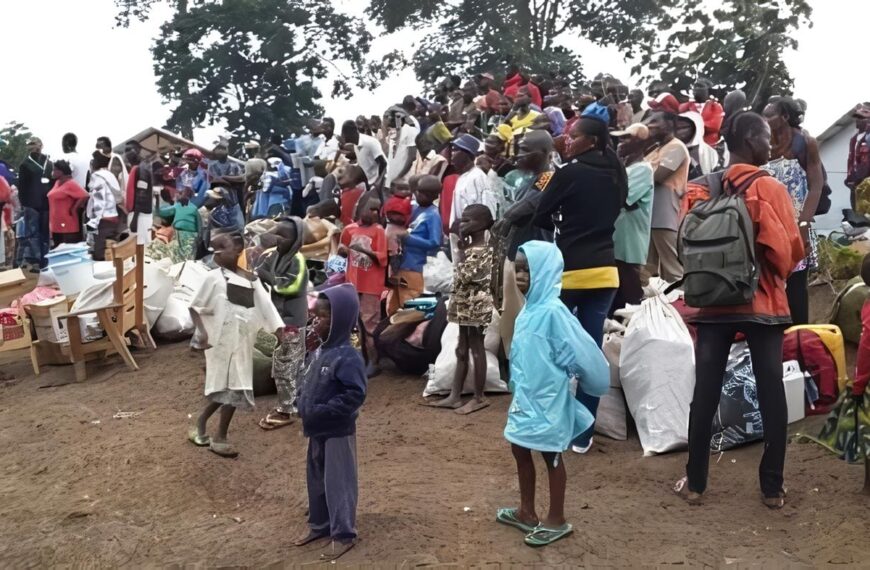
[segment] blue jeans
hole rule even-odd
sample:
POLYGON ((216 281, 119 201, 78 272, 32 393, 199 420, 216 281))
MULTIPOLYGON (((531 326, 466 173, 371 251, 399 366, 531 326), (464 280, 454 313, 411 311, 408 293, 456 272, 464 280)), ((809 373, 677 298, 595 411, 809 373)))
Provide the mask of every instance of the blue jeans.
MULTIPOLYGON (((571 312, 576 316, 584 330, 589 334, 600 348, 603 342, 603 326, 616 294, 617 288, 601 288, 599 289, 567 290, 563 289, 561 293, 561 299, 571 312)), ((590 412, 595 418, 600 398, 586 394, 578 388, 576 397, 590 412)), ((594 432, 594 424, 573 441, 572 445, 586 447, 589 443, 594 432)))

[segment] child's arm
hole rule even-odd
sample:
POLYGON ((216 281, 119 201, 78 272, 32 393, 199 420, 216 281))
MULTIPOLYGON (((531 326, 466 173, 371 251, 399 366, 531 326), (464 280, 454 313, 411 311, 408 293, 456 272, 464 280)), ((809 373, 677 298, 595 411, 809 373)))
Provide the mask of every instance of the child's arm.
POLYGON ((550 335, 551 352, 557 366, 565 370, 568 376, 573 376, 577 378, 579 387, 587 394, 593 396, 602 396, 607 393, 610 383, 610 375, 608 363, 602 352, 588 334, 581 330, 579 335, 562 334, 558 335, 550 335))
POLYGON ((189 310, 192 320, 195 326, 195 333, 191 341, 190 345, 193 350, 205 351, 211 348, 207 332, 200 315, 192 306, 189 310))
POLYGON ((362 405, 365 399, 366 378, 364 369, 359 365, 341 360, 337 366, 334 377, 342 389, 338 394, 326 402, 315 406, 315 414, 325 418, 345 418, 356 412, 362 405))
POLYGON ((427 222, 427 234, 424 236, 419 236, 414 234, 404 233, 404 246, 414 247, 428 251, 434 250, 440 247, 442 243, 442 227, 440 217, 434 217, 427 222))

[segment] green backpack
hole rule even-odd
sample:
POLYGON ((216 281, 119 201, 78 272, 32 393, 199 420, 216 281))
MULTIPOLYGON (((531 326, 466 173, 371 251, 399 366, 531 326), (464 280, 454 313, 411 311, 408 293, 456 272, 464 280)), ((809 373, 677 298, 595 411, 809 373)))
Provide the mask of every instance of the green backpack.
POLYGON ((709 198, 695 205, 687 214, 680 227, 678 243, 678 253, 685 272, 681 282, 686 305, 697 308, 740 305, 752 302, 758 284, 759 270, 756 261, 755 229, 744 199, 745 192, 757 178, 770 175, 764 171, 759 171, 751 176, 738 187, 734 187, 727 181, 723 184, 724 172, 719 171, 692 182, 709 188, 709 198))

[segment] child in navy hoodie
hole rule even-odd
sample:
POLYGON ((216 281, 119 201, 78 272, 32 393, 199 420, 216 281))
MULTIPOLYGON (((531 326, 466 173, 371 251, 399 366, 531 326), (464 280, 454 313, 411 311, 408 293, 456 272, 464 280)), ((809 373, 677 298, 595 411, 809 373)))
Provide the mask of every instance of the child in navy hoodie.
POLYGON ((363 359, 350 343, 350 336, 359 314, 359 299, 355 288, 348 283, 323 290, 314 307, 313 329, 323 343, 315 352, 299 392, 297 405, 305 436, 309 438, 307 458, 307 483, 309 499, 309 533, 295 544, 300 546, 322 538, 331 537, 331 544, 321 556, 321 560, 335 560, 355 546, 357 534, 355 524, 358 493, 356 450, 356 419, 366 394, 366 377, 363 359))

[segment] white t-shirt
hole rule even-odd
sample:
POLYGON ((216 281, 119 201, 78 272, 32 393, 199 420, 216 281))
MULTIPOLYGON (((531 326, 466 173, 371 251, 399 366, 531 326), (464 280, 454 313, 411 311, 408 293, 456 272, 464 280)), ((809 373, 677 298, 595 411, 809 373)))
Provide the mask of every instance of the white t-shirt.
MULTIPOLYGON (((405 124, 398 132, 398 135, 390 138, 390 149, 386 179, 386 186, 391 187, 392 182, 399 179, 397 177, 404 168, 409 158, 416 158, 415 141, 420 129, 409 124, 405 124)), ((411 166, 400 179, 405 181, 413 169, 413 160, 411 166)))
POLYGON ((379 171, 377 157, 384 157, 383 149, 378 141, 369 135, 359 134, 359 143, 355 145, 354 150, 358 164, 363 170, 367 177, 370 184, 373 184, 377 178, 379 171))
POLYGON ((87 175, 90 167, 90 160, 84 156, 77 152, 71 152, 62 154, 62 158, 70 164, 72 172, 72 176, 76 183, 84 189, 86 186, 87 175))
POLYGON ((328 161, 334 160, 339 149, 338 139, 333 135, 329 140, 325 140, 324 135, 320 135, 321 144, 315 153, 315 158, 328 161))
POLYGON ((454 223, 455 219, 459 218, 466 207, 472 204, 482 204, 488 206, 495 220, 496 216, 496 205, 493 194, 490 190, 488 177, 481 169, 476 166, 460 176, 457 180, 453 196, 453 202, 450 217, 450 226, 454 223))

